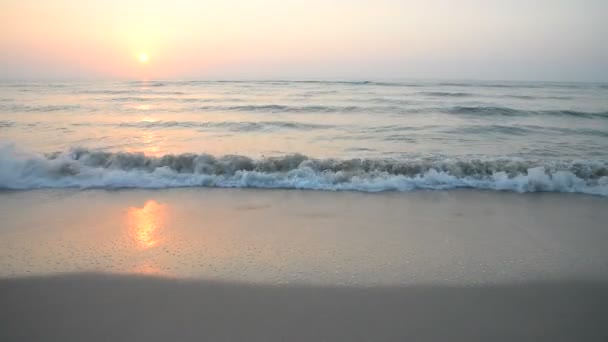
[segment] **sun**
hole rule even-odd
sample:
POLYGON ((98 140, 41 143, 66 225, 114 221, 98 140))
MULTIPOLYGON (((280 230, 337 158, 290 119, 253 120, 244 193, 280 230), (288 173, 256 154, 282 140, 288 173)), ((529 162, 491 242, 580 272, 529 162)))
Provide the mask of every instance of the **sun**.
POLYGON ((147 53, 141 53, 138 57, 140 63, 147 63, 149 59, 149 57, 147 53))

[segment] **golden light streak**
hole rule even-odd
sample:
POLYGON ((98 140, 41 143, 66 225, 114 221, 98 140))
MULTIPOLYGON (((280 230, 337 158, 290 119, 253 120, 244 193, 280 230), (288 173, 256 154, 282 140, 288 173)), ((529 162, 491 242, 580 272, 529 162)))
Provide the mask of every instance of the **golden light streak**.
POLYGON ((159 244, 162 239, 160 234, 164 224, 166 210, 165 205, 161 205, 152 199, 145 204, 143 208, 130 208, 127 215, 128 217, 128 225, 130 235, 140 248, 145 249, 151 248, 159 244))

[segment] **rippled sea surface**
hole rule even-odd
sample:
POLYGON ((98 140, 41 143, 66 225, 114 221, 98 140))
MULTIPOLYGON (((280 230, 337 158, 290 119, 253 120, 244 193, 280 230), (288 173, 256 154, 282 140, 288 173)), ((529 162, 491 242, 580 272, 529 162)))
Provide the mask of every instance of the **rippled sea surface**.
POLYGON ((248 187, 375 191, 469 187, 499 190, 580 192, 608 196, 608 84, 443 81, 361 82, 323 81, 178 81, 94 82, 3 82, 0 86, 0 187, 22 189, 45 187, 157 187, 194 186, 248 187))

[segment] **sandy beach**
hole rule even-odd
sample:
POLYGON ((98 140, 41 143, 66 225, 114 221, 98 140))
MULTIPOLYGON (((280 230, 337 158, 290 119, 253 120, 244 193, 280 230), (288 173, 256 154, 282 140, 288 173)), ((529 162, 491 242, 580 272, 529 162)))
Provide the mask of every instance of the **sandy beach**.
POLYGON ((6 341, 233 341, 490 341, 605 341, 608 331, 606 324, 608 297, 608 282, 556 281, 511 285, 495 285, 466 287, 446 286, 373 287, 369 288, 301 286, 277 286, 205 281, 190 281, 138 276, 87 274, 53 276, 0 280, 0 340, 6 341))
POLYGON ((463 190, 456 191, 371 194, 299 191, 228 189, 115 190, 65 190, 7 191, 0 194, 0 275, 0 341, 46 340, 51 341, 109 340, 312 341, 490 340, 497 341, 603 341, 608 335, 608 253, 604 250, 608 234, 603 223, 608 221, 605 198, 581 195, 501 193, 463 190))

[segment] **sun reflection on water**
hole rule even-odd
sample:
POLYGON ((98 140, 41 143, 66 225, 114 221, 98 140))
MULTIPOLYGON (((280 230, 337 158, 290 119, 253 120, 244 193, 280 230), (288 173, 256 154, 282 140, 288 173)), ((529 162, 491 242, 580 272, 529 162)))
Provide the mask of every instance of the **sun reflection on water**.
POLYGON ((143 104, 139 105, 137 105, 133 108, 140 110, 145 111, 152 109, 152 106, 148 104, 143 104))
POLYGON ((149 200, 142 208, 130 208, 128 212, 128 225, 130 235, 140 248, 147 249, 157 246, 161 242, 162 238, 161 234, 163 227, 166 213, 166 209, 165 205, 160 204, 153 200, 149 200))
MULTIPOLYGON (((152 132, 143 132, 138 130, 134 130, 132 134, 135 138, 134 137, 135 142, 133 147, 127 148, 129 152, 139 153, 143 153, 148 156, 152 156, 157 157, 161 156, 165 154, 165 150, 163 146, 163 141, 156 133, 152 132)), ((138 122, 156 122, 154 121, 148 121, 144 120, 138 122)))

